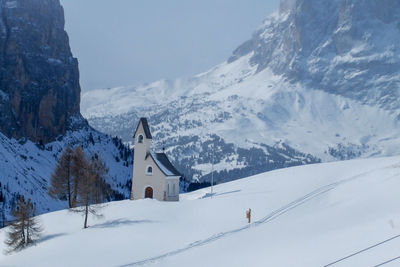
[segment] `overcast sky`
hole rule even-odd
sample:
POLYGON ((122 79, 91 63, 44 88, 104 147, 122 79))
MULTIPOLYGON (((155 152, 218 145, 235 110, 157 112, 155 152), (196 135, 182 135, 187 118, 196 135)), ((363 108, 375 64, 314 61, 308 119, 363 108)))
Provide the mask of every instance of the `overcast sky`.
POLYGON ((227 59, 235 48, 251 37, 251 35, 267 16, 278 9, 280 0, 123 0, 61 0, 65 10, 66 20, 66 29, 70 37, 71 46, 74 56, 79 59, 82 90, 132 85, 164 79, 171 79, 190 76, 202 72, 227 59))

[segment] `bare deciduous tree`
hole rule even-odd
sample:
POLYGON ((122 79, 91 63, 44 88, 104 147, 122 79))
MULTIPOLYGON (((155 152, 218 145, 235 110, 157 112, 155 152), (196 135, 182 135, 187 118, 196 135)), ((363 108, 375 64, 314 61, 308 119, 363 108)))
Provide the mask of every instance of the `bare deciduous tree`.
POLYGON ((99 215, 98 211, 101 209, 102 205, 93 205, 103 203, 109 195, 110 191, 109 185, 105 181, 105 175, 109 172, 103 161, 99 158, 97 154, 91 159, 89 160, 82 148, 78 146, 75 150, 67 148, 60 158, 59 162, 51 178, 51 185, 49 193, 52 197, 60 199, 68 199, 69 207, 73 212, 83 213, 84 217, 85 217, 84 228, 88 228, 87 224, 88 214, 99 215))
POLYGON ((13 209, 12 214, 14 216, 15 220, 9 227, 7 234, 7 238, 5 242, 9 249, 5 252, 10 253, 18 251, 30 245, 34 244, 36 240, 41 236, 42 228, 39 223, 35 217, 35 209, 33 204, 30 199, 27 203, 23 198, 19 198, 17 207, 13 209))
POLYGON ((73 190, 72 190, 74 183, 73 171, 72 170, 74 158, 74 151, 68 146, 61 156, 54 172, 51 176, 51 184, 49 192, 49 195, 54 198, 61 199, 67 199, 69 208, 73 208, 73 190))
POLYGON ((99 204, 104 203, 109 193, 109 185, 105 181, 105 175, 107 174, 108 170, 103 161, 96 156, 90 160, 85 160, 81 170, 82 175, 82 179, 79 180, 78 192, 77 197, 77 204, 79 207, 73 209, 72 211, 82 213, 84 216, 84 228, 88 227, 87 220, 88 222, 88 215, 91 214, 96 216, 100 216, 99 211, 103 206, 99 204))
POLYGON ((72 171, 73 177, 74 175, 72 194, 72 206, 75 207, 78 205, 77 200, 79 192, 80 182, 84 180, 87 175, 87 171, 88 167, 89 164, 85 153, 82 148, 83 147, 78 146, 74 151, 73 156, 72 171))

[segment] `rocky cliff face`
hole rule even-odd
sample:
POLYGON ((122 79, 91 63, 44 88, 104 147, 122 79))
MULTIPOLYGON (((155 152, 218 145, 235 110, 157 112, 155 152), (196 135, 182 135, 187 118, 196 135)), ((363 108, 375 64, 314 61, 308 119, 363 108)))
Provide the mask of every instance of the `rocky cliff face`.
POLYGON ((93 130, 80 113, 80 94, 78 62, 71 54, 68 37, 64 29, 64 15, 59 0, 0 0, 0 196, 0 229, 4 224, 4 220, 11 219, 10 212, 13 208, 19 196, 31 199, 40 214, 66 207, 66 202, 51 199, 48 193, 49 179, 63 150, 68 146, 72 147, 81 146, 89 157, 96 155, 103 159, 109 170, 106 180, 112 190, 109 200, 126 198, 130 196, 132 168, 132 153, 119 140, 93 130))
POLYGON ((17 139, 26 138, 32 141, 47 143, 54 140, 57 136, 65 134, 67 130, 77 123, 85 123, 80 114, 80 92, 78 62, 72 55, 69 45, 68 36, 64 29, 64 18, 63 9, 58 0, 0 0, 0 131, 8 137, 13 137, 17 139))
POLYGON ((378 106, 391 110, 400 108, 400 104, 398 100, 400 96, 400 2, 396 0, 332 0, 328 1, 310 0, 286 0, 281 2, 280 12, 266 20, 263 26, 254 34, 253 38, 238 48, 229 61, 233 61, 252 52, 251 62, 259 71, 269 68, 277 75, 283 75, 292 82, 300 82, 311 88, 321 90, 351 98, 360 102, 378 106))

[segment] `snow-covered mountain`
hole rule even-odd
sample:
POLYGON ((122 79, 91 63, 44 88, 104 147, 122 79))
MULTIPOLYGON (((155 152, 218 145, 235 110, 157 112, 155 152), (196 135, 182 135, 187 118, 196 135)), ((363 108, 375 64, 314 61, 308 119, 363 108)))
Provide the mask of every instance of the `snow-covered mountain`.
POLYGON ((257 66, 257 72, 269 68, 276 74, 281 74, 292 82, 301 82, 305 87, 321 90, 353 99, 359 102, 378 106, 391 110, 400 108, 399 98, 400 94, 399 84, 400 80, 400 2, 395 0, 380 1, 360 0, 337 0, 329 1, 307 0, 286 0, 281 2, 279 14, 268 19, 254 35, 252 39, 239 47, 229 61, 233 61, 252 52, 250 63, 257 66))
POLYGON ((58 201, 50 198, 48 192, 49 180, 56 166, 58 158, 66 147, 82 146, 90 157, 96 153, 103 159, 110 170, 106 180, 113 190, 112 199, 122 199, 130 196, 130 185, 132 174, 132 152, 118 140, 91 128, 80 113, 80 93, 78 61, 71 53, 67 34, 64 29, 64 16, 63 9, 58 0, 0 0, 0 228, 4 226, 4 220, 10 220, 10 210, 15 206, 18 196, 23 196, 27 199, 31 199, 39 213, 43 213, 68 207, 66 201, 58 201))
MULTIPOLYGON (((59 266, 133 266, 222 266, 237 267, 248 266, 300 267, 325 266, 349 255, 356 254, 331 266, 336 267, 353 267, 376 266, 392 259, 398 259, 384 266, 399 266, 400 226, 399 204, 400 198, 400 157, 389 158, 367 159, 310 165, 283 169, 216 186, 211 199, 209 188, 181 195, 181 202, 161 202, 154 200, 125 201, 109 203, 104 209, 102 218, 89 217, 89 229, 83 229, 83 217, 65 210, 38 216, 45 230, 37 245, 11 255, 0 254, 0 266, 24 266, 36 267, 59 266), (245 215, 248 208, 252 208, 252 223, 248 224, 245 215)), ((0 229, 0 252, 5 249, 3 242, 7 229, 0 229)))
POLYGON ((160 81, 137 87, 123 87, 86 92, 82 96, 82 113, 92 126, 107 133, 119 136, 130 143, 133 130, 140 117, 145 116, 149 118, 158 148, 165 147, 175 163, 189 178, 209 180, 213 161, 218 182, 234 179, 269 170, 288 166, 325 161, 363 157, 396 155, 400 149, 399 115, 400 77, 400 4, 397 0, 379 1, 334 0, 330 1, 306 0, 281 1, 280 10, 268 18, 254 34, 252 38, 239 47, 227 61, 193 78, 173 81, 160 81))

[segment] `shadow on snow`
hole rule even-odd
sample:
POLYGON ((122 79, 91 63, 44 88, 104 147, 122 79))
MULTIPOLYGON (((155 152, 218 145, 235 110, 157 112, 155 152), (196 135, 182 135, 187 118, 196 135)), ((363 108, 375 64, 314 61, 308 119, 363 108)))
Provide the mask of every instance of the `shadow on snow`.
POLYGON ((101 224, 97 224, 90 227, 91 228, 112 228, 121 226, 126 225, 130 225, 148 223, 152 223, 155 221, 147 220, 135 220, 121 219, 117 219, 115 220, 108 221, 106 222, 101 224))

